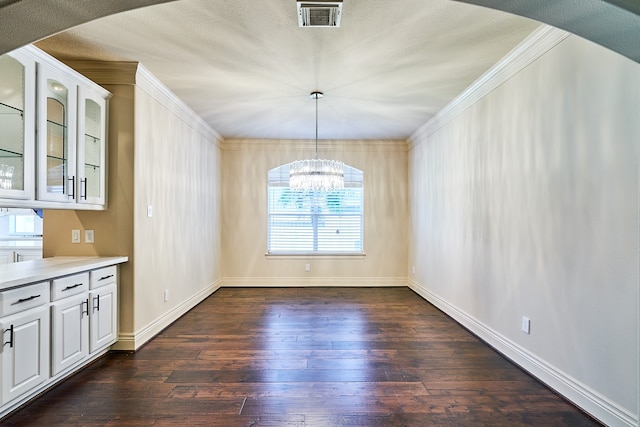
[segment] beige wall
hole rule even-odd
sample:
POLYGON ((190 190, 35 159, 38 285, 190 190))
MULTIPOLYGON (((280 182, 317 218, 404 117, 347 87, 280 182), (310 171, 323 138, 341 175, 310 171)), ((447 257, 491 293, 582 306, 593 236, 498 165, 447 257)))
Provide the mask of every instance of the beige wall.
POLYGON ((640 94, 640 65, 575 36, 568 37, 456 116, 416 135, 409 155, 410 219, 409 270, 415 264, 416 274, 410 274, 411 286, 486 340, 609 425, 638 425, 639 260, 638 161, 640 94), (521 332, 521 317, 531 318, 531 334, 521 332))
POLYGON ((130 85, 111 85, 106 88, 113 94, 109 104, 110 111, 108 135, 108 166, 109 170, 107 186, 108 211, 100 211, 44 210, 43 227, 43 257, 79 255, 77 256, 129 256, 130 262, 119 265, 119 297, 120 301, 119 322, 120 331, 133 332, 133 299, 134 291, 133 268, 133 195, 134 121, 134 87, 130 85), (82 239, 80 244, 71 244, 71 229, 81 229, 82 239), (91 244, 84 243, 84 232, 88 229, 94 229, 95 243, 91 244))
POLYGON ((313 141, 226 140, 223 151, 222 244, 224 249, 222 273, 224 286, 334 285, 351 286, 406 285, 407 179, 407 150, 405 141, 325 141, 320 144, 319 157, 337 159, 364 171, 364 246, 366 257, 291 257, 265 256, 267 243, 267 173, 271 169, 294 160, 313 156, 313 141), (311 272, 305 272, 306 263, 311 264, 311 272))

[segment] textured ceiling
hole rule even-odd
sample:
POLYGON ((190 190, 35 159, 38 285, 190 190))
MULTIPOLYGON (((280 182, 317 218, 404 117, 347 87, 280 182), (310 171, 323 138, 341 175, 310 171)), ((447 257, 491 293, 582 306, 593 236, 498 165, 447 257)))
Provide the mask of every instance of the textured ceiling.
POLYGON ((533 31, 540 23, 495 10, 447 0, 345 0, 341 28, 298 28, 295 0, 180 0, 125 12, 86 23, 38 43, 40 47, 61 58, 139 61, 202 117, 225 138, 309 139, 314 136, 315 104, 308 96, 312 90, 322 90, 326 95, 319 103, 319 138, 324 139, 405 139, 533 31))
POLYGON ((174 0, 43 0, 0 0, 0 54, 85 22, 115 13, 174 0))

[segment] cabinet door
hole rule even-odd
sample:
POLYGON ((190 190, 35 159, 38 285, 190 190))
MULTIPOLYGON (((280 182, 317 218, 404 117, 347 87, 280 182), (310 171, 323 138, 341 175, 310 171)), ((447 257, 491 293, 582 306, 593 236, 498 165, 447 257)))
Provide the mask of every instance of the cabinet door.
POLYGON ((82 203, 104 205, 106 192, 106 100, 93 90, 80 86, 78 90, 78 141, 77 154, 78 158, 77 173, 78 177, 77 190, 77 202, 82 203))
POLYGON ((34 176, 35 154, 35 61, 21 51, 16 51, 0 56, 0 198, 11 199, 33 199, 35 180, 34 176))
POLYGON ((1 359, 2 383, 2 391, 1 402, 4 404, 30 390, 49 378, 49 308, 47 304, 0 319, 0 329, 2 330, 3 342, 1 359))
POLYGON ((51 343, 51 351, 52 357, 51 364, 52 376, 72 366, 83 359, 89 353, 89 301, 86 293, 66 298, 53 303, 51 309, 52 332, 51 343))
POLYGON ((70 76, 62 71, 44 63, 38 63, 38 174, 37 199, 46 201, 71 202, 75 200, 76 194, 76 172, 77 88, 75 80, 70 76))
POLYGON ((117 304, 117 286, 114 284, 98 288, 90 292, 89 296, 90 310, 90 353, 112 344, 116 341, 118 332, 117 327, 117 314, 116 310, 117 304))

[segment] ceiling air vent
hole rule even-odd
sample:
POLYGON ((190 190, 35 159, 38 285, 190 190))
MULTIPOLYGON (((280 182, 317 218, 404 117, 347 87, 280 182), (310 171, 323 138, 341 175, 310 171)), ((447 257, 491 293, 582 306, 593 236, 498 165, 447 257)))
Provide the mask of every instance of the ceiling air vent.
POLYGON ((302 27, 339 27, 340 25, 342 8, 342 0, 315 0, 313 1, 297 1, 298 18, 299 26, 302 27))

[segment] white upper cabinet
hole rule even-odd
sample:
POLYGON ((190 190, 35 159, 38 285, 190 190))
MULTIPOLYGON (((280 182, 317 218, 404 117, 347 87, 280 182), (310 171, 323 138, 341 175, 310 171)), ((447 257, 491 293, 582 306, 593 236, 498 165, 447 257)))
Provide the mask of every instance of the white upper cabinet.
POLYGON ((74 202, 76 198, 76 139, 77 83, 65 73, 46 64, 38 63, 38 174, 37 197, 40 201, 74 202))
POLYGON ((72 69, 33 46, 28 46, 0 56, 0 207, 52 208, 101 210, 106 208, 107 103, 110 96, 109 92, 72 69))
POLYGON ((16 51, 0 57, 0 198, 23 200, 30 200, 34 198, 35 158, 35 87, 36 65, 35 60, 22 52, 16 51))
POLYGON ((77 169, 78 182, 77 199, 78 203, 104 205, 106 198, 106 133, 105 129, 106 115, 106 101, 102 95, 93 90, 83 87, 78 87, 78 122, 77 169))

